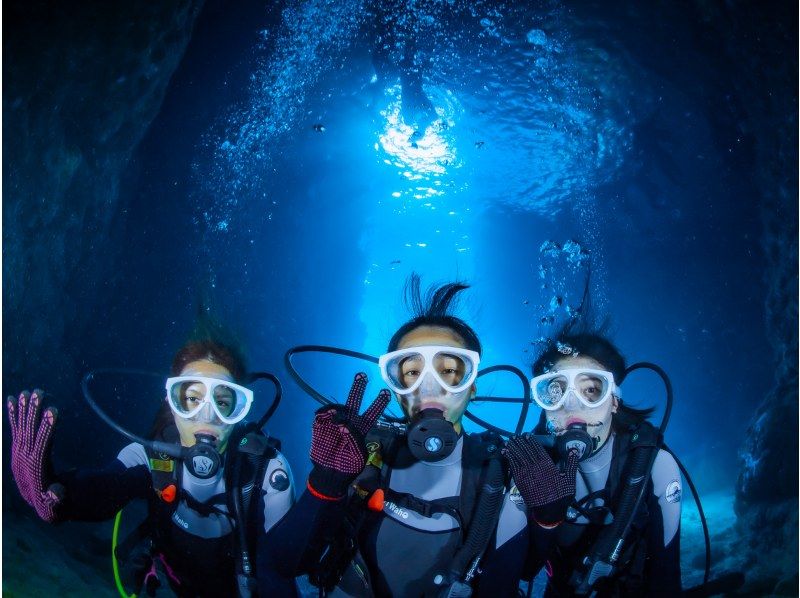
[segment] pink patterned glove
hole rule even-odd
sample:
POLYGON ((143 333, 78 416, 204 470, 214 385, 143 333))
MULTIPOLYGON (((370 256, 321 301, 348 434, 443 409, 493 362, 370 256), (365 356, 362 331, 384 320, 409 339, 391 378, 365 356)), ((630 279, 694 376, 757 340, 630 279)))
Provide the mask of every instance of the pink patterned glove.
POLYGON ((22 392, 17 400, 10 396, 6 400, 11 429, 11 466, 13 475, 22 496, 29 505, 33 507, 40 518, 48 522, 57 521, 55 510, 63 495, 63 487, 59 484, 50 484, 48 480, 51 437, 57 414, 55 408, 47 408, 39 419, 39 411, 41 404, 42 391, 37 389, 31 395, 26 391, 22 392))
POLYGON ((366 374, 362 372, 356 375, 345 405, 336 405, 324 406, 317 411, 312 426, 312 435, 310 457, 314 466, 309 476, 308 487, 311 493, 322 499, 337 500, 346 494, 348 485, 360 474, 366 464, 367 453, 365 443, 365 437, 391 400, 389 390, 382 389, 375 400, 363 415, 358 415, 368 380, 366 374))
POLYGON ((543 527, 551 527, 563 521, 567 509, 575 496, 578 457, 576 451, 570 452, 567 462, 560 467, 555 463, 545 449, 529 434, 511 438, 503 452, 508 460, 514 482, 536 521, 543 527))

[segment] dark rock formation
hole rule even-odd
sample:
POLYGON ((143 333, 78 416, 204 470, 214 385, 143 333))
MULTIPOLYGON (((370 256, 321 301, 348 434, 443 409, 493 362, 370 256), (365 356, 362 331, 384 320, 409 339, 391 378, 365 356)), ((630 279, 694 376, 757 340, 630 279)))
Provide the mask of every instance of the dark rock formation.
POLYGON ((3 357, 4 391, 11 392, 34 381, 48 388, 74 390, 81 357, 70 352, 74 339, 84 336, 98 305, 86 305, 86 297, 99 297, 116 251, 112 238, 124 219, 125 207, 119 204, 119 180, 132 152, 159 110, 167 85, 187 46, 202 0, 169 0, 158 1, 50 3, 41 1, 5 3, 3 117, 4 121, 3 274, 3 357))
MULTIPOLYGON (((781 12, 773 5, 749 4, 734 15, 728 51, 733 59, 742 62, 742 78, 736 83, 746 99, 747 115, 743 133, 754 138, 756 187, 761 190, 763 233, 761 241, 765 264, 763 283, 767 333, 773 348, 776 370, 774 374, 763 373, 766 394, 754 415, 741 450, 741 470, 738 482, 735 508, 739 518, 740 548, 748 569, 747 591, 760 595, 798 595, 798 439, 797 432, 798 408, 798 292, 797 101, 797 7, 787 3, 781 12)), ((747 340, 742 338, 742 350, 747 351, 747 340)), ((759 284, 753 279, 742 284, 759 284)))

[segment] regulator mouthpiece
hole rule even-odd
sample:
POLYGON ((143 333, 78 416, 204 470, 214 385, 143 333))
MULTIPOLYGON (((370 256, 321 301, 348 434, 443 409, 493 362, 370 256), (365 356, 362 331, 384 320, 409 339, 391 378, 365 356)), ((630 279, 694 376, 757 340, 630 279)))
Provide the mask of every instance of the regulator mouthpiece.
POLYGON ((591 455, 595 447, 595 440, 591 437, 587 431, 587 425, 583 423, 573 423, 567 426, 567 430, 563 433, 556 437, 556 446, 560 457, 565 460, 568 458, 571 452, 576 452, 579 461, 583 461, 591 455))
POLYGON ((444 414, 441 410, 434 408, 427 408, 416 414, 410 423, 407 430, 407 442, 409 449, 414 457, 421 461, 434 462, 442 460, 452 453, 458 441, 458 435, 454 428, 452 423, 444 419, 444 414))
POLYGON ((221 462, 221 458, 215 447, 216 440, 214 436, 200 433, 195 435, 196 442, 194 446, 183 449, 183 458, 184 464, 190 473, 194 476, 201 479, 208 479, 214 476, 219 470, 221 462))

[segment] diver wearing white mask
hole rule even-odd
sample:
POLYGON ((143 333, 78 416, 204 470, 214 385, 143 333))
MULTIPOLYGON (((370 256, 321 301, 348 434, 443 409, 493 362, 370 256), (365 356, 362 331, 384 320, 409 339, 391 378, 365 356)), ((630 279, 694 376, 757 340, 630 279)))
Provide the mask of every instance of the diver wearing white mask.
POLYGON ((117 526, 114 532, 114 577, 121 594, 154 595, 170 590, 176 595, 185 598, 264 595, 296 597, 295 579, 278 575, 266 557, 259 559, 271 528, 287 513, 295 498, 290 467, 274 441, 244 421, 253 403, 253 391, 242 384, 247 377, 244 361, 238 351, 211 337, 188 341, 175 355, 157 418, 149 438, 126 445, 112 462, 101 468, 86 468, 60 473, 52 472, 49 443, 56 421, 56 410, 48 406, 41 415, 42 391, 21 394, 18 400, 9 397, 7 404, 12 430, 11 470, 24 498, 46 522, 109 520, 136 498, 147 502, 147 520, 117 545, 117 526))
POLYGON ((627 371, 621 352, 602 334, 573 320, 548 344, 533 366, 532 397, 543 411, 534 436, 526 434, 509 441, 507 451, 514 480, 526 503, 535 504, 540 487, 529 482, 529 474, 553 463, 541 444, 549 437, 557 450, 556 460, 562 462, 568 454, 579 459, 571 481, 571 493, 551 508, 546 521, 536 517, 537 525, 531 525, 530 572, 534 572, 547 563, 548 578, 545 596, 676 596, 681 594, 680 556, 681 476, 675 459, 660 447, 659 430, 646 421, 653 409, 639 410, 623 404, 617 382, 623 380, 627 371))
POLYGON ((462 419, 471 399, 475 397, 481 345, 473 329, 449 313, 452 301, 467 286, 451 283, 429 293, 425 302, 420 299, 419 279, 413 276, 409 288, 416 315, 393 335, 386 354, 378 359, 382 377, 393 393, 408 422, 400 431, 375 423, 391 398, 385 389, 362 416, 359 412, 367 377, 357 374, 346 405, 325 406, 317 412, 312 430, 311 458, 313 466, 304 495, 276 529, 282 551, 273 557, 285 575, 304 573, 329 596, 412 596, 467 595, 516 596, 528 543, 526 509, 520 498, 515 503, 505 491, 506 469, 499 438, 463 432, 462 419))

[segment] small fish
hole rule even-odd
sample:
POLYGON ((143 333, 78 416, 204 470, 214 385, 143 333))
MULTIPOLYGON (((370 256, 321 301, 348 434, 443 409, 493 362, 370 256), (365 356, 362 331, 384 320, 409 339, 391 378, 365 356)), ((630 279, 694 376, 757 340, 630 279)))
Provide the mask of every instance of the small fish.
POLYGON ((528 301, 527 299, 523 301, 523 305, 528 305, 529 303, 529 299, 528 301))
POLYGON ((478 141, 474 144, 477 149, 481 149, 485 144, 485 142, 483 141, 478 141))
POLYGON ((396 265, 401 263, 401 260, 397 259, 399 260, 392 260, 390 263, 390 265, 396 265))
POLYGON ((324 125, 320 123, 317 123, 312 126, 313 131, 320 132, 320 133, 325 132, 326 129, 324 125))

